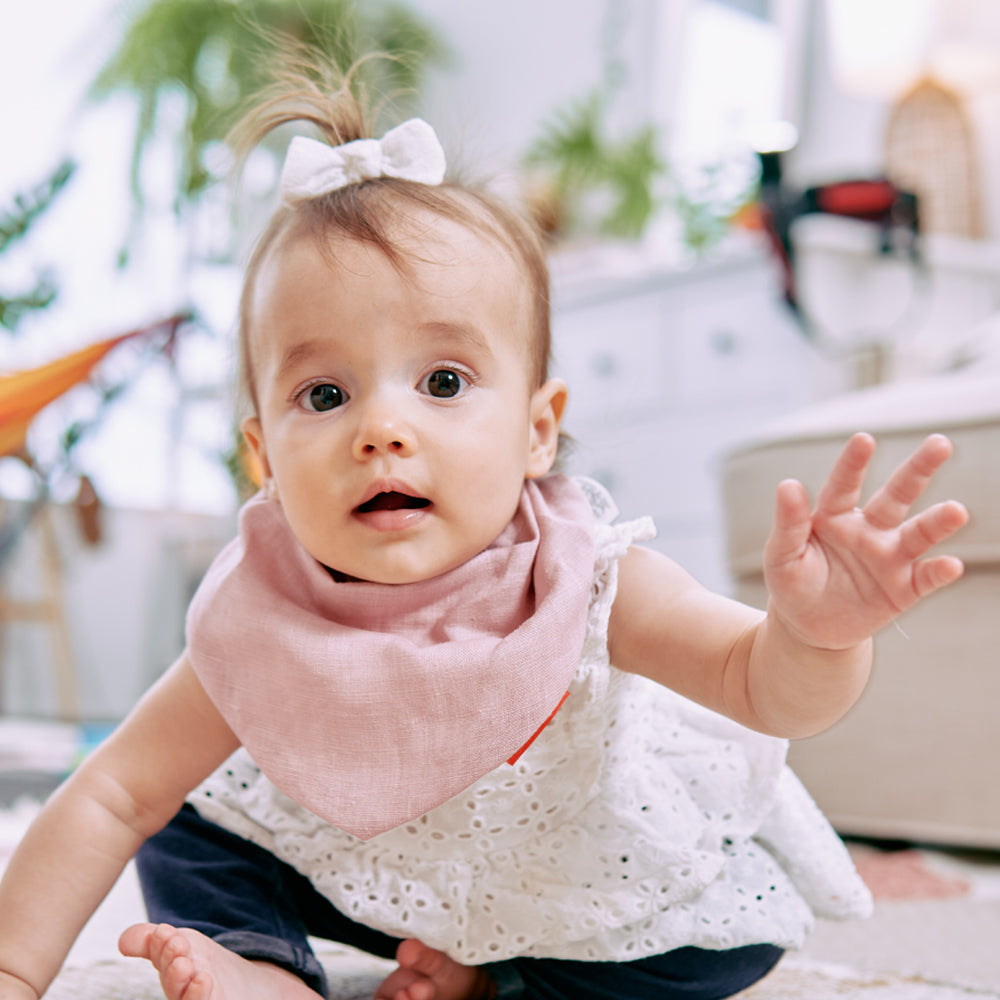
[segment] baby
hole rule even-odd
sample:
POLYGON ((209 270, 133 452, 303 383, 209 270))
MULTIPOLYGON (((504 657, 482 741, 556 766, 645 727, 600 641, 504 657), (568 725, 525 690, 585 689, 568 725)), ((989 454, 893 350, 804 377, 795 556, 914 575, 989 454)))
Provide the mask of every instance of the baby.
POLYGON ((958 559, 926 553, 966 523, 965 508, 950 500, 910 517, 910 509, 951 451, 947 439, 931 435, 862 507, 857 506, 875 441, 861 433, 849 440, 812 508, 800 483, 781 482, 764 563, 769 594, 766 614, 707 591, 670 559, 636 543, 652 534, 648 521, 615 523, 612 502, 598 486, 553 473, 568 387, 549 375, 548 281, 542 246, 527 222, 488 196, 444 180, 444 156, 430 127, 415 119, 374 141, 348 86, 331 96, 302 81, 263 104, 246 129, 251 143, 292 119, 317 125, 327 140, 293 139, 282 179, 283 200, 248 265, 241 309, 242 369, 252 413, 241 426, 261 473, 261 492, 241 511, 240 534, 212 566, 188 614, 188 648, 117 729, 52 797, 22 842, 0 886, 0 1000, 38 1000, 54 977, 82 926, 136 852, 151 920, 122 934, 122 952, 151 960, 169 1000, 315 998, 329 989, 306 935, 342 941, 398 961, 376 994, 388 1000, 456 1000, 467 997, 724 997, 759 979, 806 934, 814 915, 861 916, 871 903, 838 840, 784 764, 785 738, 812 735, 836 721, 857 700, 869 675, 872 633, 963 571, 958 559))

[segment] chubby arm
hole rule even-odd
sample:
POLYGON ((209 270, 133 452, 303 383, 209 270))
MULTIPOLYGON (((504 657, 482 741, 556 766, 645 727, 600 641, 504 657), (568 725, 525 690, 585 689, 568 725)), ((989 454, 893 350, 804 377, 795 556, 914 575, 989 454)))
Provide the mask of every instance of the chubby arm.
POLYGON ((871 661, 871 636, 909 606, 962 575, 962 563, 950 556, 926 556, 928 550, 957 530, 968 520, 965 508, 951 500, 909 517, 909 510, 951 452, 950 441, 933 434, 902 464, 861 510, 856 506, 875 445, 870 435, 857 434, 847 443, 811 511, 803 486, 791 479, 779 485, 774 526, 763 556, 769 596, 767 615, 708 592, 666 557, 633 548, 620 565, 619 588, 609 628, 609 648, 616 667, 649 677, 754 729, 794 738, 811 735, 832 725, 854 704, 867 682, 871 661))
POLYGON ((77 935, 145 839, 163 827, 182 805, 187 793, 237 749, 238 741, 210 701, 184 654, 140 701, 125 721, 50 798, 19 846, 0 884, 0 1000, 40 997, 58 971, 77 935))
POLYGON ((609 628, 609 647, 612 662, 621 669, 644 675, 711 709, 753 729, 789 739, 814 734, 833 724, 852 706, 867 682, 871 660, 871 642, 863 642, 847 650, 825 650, 801 642, 783 626, 781 620, 705 589, 667 557, 647 549, 633 548, 620 563, 618 592, 609 628))

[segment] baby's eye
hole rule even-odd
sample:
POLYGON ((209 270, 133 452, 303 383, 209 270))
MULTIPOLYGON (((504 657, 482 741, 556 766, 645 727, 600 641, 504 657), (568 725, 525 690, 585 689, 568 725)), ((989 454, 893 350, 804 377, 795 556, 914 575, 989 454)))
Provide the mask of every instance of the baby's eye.
POLYGON ((347 394, 337 385, 330 383, 318 383, 304 390, 297 400, 302 408, 314 412, 327 412, 340 406, 347 401, 347 394))
POLYGON ((456 396, 468 386, 468 379, 453 369, 440 369, 432 372, 424 379, 423 384, 424 391, 436 398, 451 398, 456 396))

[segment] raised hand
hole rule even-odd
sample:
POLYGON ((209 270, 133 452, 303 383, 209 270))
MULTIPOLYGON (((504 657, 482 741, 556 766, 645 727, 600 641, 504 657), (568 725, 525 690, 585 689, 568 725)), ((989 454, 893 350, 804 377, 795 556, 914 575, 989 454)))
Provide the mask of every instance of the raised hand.
POLYGON ((910 517, 910 510, 952 451, 950 440, 939 434, 929 436, 872 496, 862 509, 858 507, 863 481, 876 445, 872 436, 858 433, 845 445, 819 495, 812 511, 804 487, 796 480, 786 480, 778 486, 775 523, 764 553, 764 569, 771 602, 770 608, 804 643, 826 649, 845 649, 863 641, 919 600, 962 576, 962 561, 947 555, 927 556, 928 551, 963 526, 969 517, 963 504, 947 500, 910 517))

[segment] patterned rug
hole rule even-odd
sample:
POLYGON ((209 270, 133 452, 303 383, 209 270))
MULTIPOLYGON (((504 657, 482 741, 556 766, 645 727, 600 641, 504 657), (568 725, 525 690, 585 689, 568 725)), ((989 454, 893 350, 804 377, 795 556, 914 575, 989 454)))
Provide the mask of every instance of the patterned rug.
MULTIPOLYGON (((846 969, 787 958, 765 979, 733 1000, 842 1000, 846 997, 857 997, 863 1000, 998 1000, 1000 993, 969 989, 919 978, 888 974, 866 975, 846 969)), ((46 994, 46 1000, 163 1000, 155 973, 145 962, 120 959, 115 961, 97 962, 82 968, 66 968, 46 994)), ((331 1000, 370 1000, 376 987, 392 966, 359 954, 329 949, 322 956, 332 988, 331 1000)))

